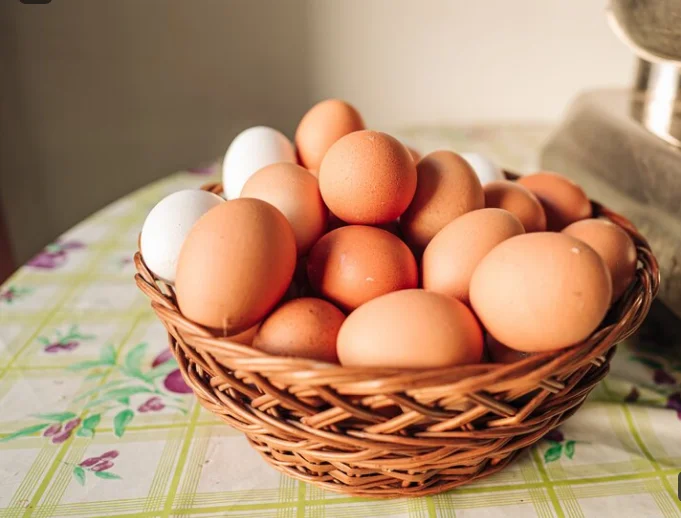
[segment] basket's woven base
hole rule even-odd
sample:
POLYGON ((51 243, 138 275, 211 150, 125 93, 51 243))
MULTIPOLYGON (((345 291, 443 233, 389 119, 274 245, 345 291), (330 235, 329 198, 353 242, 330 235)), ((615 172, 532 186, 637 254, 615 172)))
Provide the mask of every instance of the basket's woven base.
POLYGON ((184 378, 204 407, 247 436, 253 447, 276 469, 288 475, 332 491, 370 497, 419 496, 441 492, 497 472, 576 411, 593 388, 607 373, 615 344, 634 333, 645 317, 659 286, 659 269, 647 243, 628 221, 594 203, 594 214, 607 217, 630 233, 637 246, 639 266, 634 284, 611 310, 600 328, 586 342, 564 350, 535 354, 509 365, 484 364, 411 371, 389 369, 349 368, 304 359, 273 356, 218 336, 184 318, 178 309, 173 289, 154 278, 138 253, 135 258, 138 287, 151 299, 152 307, 168 331, 171 347, 184 378))

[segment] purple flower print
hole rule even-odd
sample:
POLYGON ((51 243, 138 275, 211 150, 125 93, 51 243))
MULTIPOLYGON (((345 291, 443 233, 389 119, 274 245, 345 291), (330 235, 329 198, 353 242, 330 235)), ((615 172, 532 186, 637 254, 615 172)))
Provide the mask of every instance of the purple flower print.
POLYGON ((99 457, 91 457, 86 459, 79 464, 79 466, 84 467, 91 467, 100 462, 101 458, 99 457))
POLYGON ((8 304, 11 304, 18 299, 27 294, 32 290, 25 288, 18 288, 14 286, 10 286, 3 291, 0 291, 0 302, 4 302, 8 304))
POLYGON ((61 351, 70 351, 77 348, 80 345, 79 342, 73 341, 65 343, 59 343, 59 342, 48 345, 44 350, 47 353, 57 353, 61 351))
POLYGON ((67 252, 84 248, 86 246, 82 242, 73 240, 74 241, 58 241, 49 245, 26 264, 31 267, 39 269, 55 269, 63 265, 66 261, 68 256, 67 252))
POLYGON ((554 429, 547 433, 544 437, 544 439, 552 441, 561 442, 564 440, 564 436, 562 432, 558 429, 554 429))
POLYGON ((59 423, 55 423, 50 426, 43 431, 43 436, 46 437, 53 437, 57 435, 61 432, 63 426, 59 423))
POLYGON ((99 462, 90 469, 94 472, 98 472, 105 471, 109 469, 114 466, 113 462, 109 460, 105 460, 99 462))
POLYGON ((667 400, 666 407, 670 409, 675 410, 679 419, 681 420, 681 393, 677 392, 670 395, 667 400))
POLYGON ((73 468, 73 476, 80 485, 85 485, 87 472, 93 473, 98 478, 108 480, 112 480, 121 479, 121 477, 109 471, 114 465, 113 459, 119 456, 119 452, 115 450, 111 450, 101 455, 90 457, 85 459, 73 468))
POLYGON ((99 459, 114 459, 118 457, 119 456, 119 452, 115 450, 111 450, 106 452, 99 456, 99 459))
POLYGON ((625 398, 624 401, 627 403, 634 403, 639 400, 640 394, 640 393, 636 387, 632 386, 632 387, 629 393, 625 398))
POLYGON ((192 393, 191 387, 190 389, 185 382, 179 369, 173 371, 165 378, 164 383, 165 388, 171 392, 182 394, 192 393))
POLYGON ((659 385, 665 384, 672 385, 676 384, 676 379, 672 376, 662 369, 656 369, 654 372, 654 382, 659 385))
MULTIPOLYGON (((191 393, 191 389, 186 384, 179 369, 175 369, 167 375, 164 381, 164 385, 167 390, 174 393, 182 394, 191 393)), ((174 359, 172 353, 169 349, 165 349, 152 361, 152 368, 155 368, 174 359)))
POLYGON ((52 443, 55 444, 61 444, 65 442, 71 435, 71 431, 65 432, 67 431, 65 431, 61 433, 52 437, 52 443))
POLYGON ((51 340, 43 336, 37 338, 44 346, 44 352, 51 354, 58 353, 64 351, 71 351, 77 348, 82 340, 89 340, 95 338, 93 335, 84 335, 79 332, 77 325, 72 325, 64 336, 58 329, 55 333, 57 339, 51 340))
POLYGON ((67 422, 65 426, 64 425, 64 430, 65 432, 69 432, 73 430, 79 426, 81 422, 81 418, 76 418, 67 422))
POLYGON ((173 359, 172 352, 168 349, 164 349, 153 361, 151 367, 154 368, 167 362, 173 359))
POLYGON ((140 413, 155 412, 163 410, 165 408, 165 404, 162 399, 157 396, 154 396, 138 407, 138 410, 140 413))
MULTIPOLYGON (((59 430, 54 434, 52 436, 52 444, 60 444, 66 441, 72 434, 75 429, 79 426, 81 422, 81 418, 76 418, 69 421, 64 425, 63 430, 59 430)), ((52 425, 50 428, 54 427, 56 425, 52 425)))

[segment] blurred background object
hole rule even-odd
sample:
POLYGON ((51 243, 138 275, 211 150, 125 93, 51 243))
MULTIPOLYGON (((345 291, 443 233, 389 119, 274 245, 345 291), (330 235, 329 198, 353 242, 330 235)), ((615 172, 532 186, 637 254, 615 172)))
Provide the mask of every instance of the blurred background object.
POLYGON ((174 171, 212 161, 223 154, 232 138, 242 129, 259 123, 277 128, 291 137, 299 118, 316 100, 338 96, 356 105, 372 128, 391 130, 523 121, 549 126, 558 121, 566 104, 581 90, 599 86, 625 87, 631 83, 633 57, 607 27, 603 1, 548 2, 544 0, 429 0, 421 3, 410 0, 192 0, 54 0, 48 5, 23 5, 17 0, 5 0, 0 6, 0 136, 0 207, 4 210, 15 264, 21 264, 64 231, 94 211, 134 189, 174 171))

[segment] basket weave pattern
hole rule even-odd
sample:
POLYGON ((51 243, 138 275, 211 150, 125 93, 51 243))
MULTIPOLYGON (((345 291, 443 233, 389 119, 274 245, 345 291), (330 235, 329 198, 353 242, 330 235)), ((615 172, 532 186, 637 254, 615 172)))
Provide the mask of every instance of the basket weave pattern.
MULTIPOLYGON (((501 470, 521 452, 573 414, 594 387, 607 373, 616 344, 631 335, 641 325, 659 288, 659 268, 647 242, 628 220, 593 202, 594 215, 605 217, 627 230, 637 246, 639 265, 634 284, 611 310, 600 328, 585 343, 563 350, 536 354, 509 365, 484 364, 418 371, 344 367, 302 359, 272 356, 216 336, 181 315, 172 288, 156 279, 136 253, 136 282, 168 331, 170 347, 186 381, 205 408, 245 434, 253 447, 276 469, 288 475, 330 490, 361 496, 420 496, 438 493, 501 470)), ((209 185, 203 188, 220 193, 220 185, 209 185)))

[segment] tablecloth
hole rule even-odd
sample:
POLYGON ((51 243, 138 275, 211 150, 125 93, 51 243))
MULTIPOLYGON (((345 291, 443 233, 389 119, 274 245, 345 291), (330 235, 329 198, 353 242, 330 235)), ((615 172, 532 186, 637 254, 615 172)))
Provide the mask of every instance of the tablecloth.
MULTIPOLYGON (((268 467, 242 436, 201 408, 187 389, 167 349, 164 329, 134 285, 132 257, 144 216, 161 197, 182 188, 195 187, 218 175, 216 166, 171 175, 110 205, 58 238, 0 287, 0 517, 97 516, 122 517, 212 516, 249 517, 498 517, 681 517, 681 504, 676 496, 681 460, 681 357, 679 343, 664 343, 664 351, 653 343, 676 335, 658 332, 619 347, 609 374, 578 413, 503 472, 445 494, 417 499, 371 500, 327 492, 284 476, 268 467)), ((536 167, 537 150, 546 134, 546 127, 490 127, 404 130, 404 140, 422 150, 444 147, 485 152, 508 167, 525 171, 536 167)))

